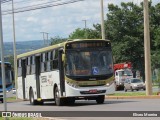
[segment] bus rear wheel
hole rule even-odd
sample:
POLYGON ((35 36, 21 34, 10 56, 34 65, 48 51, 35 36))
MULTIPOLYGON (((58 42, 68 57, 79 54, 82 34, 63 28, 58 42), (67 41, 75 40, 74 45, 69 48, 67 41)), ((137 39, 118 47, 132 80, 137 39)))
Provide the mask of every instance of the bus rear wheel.
POLYGON ((103 104, 105 99, 105 95, 101 95, 97 97, 96 100, 97 104, 103 104))
POLYGON ((58 90, 58 87, 56 87, 54 91, 54 95, 55 103, 57 106, 62 106, 64 103, 64 101, 61 97, 60 99, 60 94, 58 90))
POLYGON ((38 101, 34 100, 34 96, 32 88, 31 87, 29 94, 29 98, 31 106, 32 105, 36 105, 38 103, 36 102, 38 101))

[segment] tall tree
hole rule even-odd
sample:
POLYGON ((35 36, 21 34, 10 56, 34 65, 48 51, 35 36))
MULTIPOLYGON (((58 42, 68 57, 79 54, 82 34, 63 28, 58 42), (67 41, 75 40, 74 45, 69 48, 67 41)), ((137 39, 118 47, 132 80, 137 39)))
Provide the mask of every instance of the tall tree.
POLYGON ((74 31, 74 32, 69 35, 69 38, 72 39, 100 39, 100 34, 97 30, 93 30, 88 28, 86 29, 81 29, 79 28, 74 31))
POLYGON ((53 45, 64 42, 68 39, 64 38, 62 38, 58 36, 57 36, 53 38, 51 38, 51 42, 50 45, 53 45))

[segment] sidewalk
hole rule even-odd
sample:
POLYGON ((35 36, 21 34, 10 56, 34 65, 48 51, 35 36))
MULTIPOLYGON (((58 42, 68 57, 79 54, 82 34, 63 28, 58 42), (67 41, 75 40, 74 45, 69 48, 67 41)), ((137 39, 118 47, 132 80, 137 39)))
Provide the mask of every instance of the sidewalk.
POLYGON ((149 96, 107 96, 104 98, 109 99, 160 99, 160 95, 153 95, 149 96))

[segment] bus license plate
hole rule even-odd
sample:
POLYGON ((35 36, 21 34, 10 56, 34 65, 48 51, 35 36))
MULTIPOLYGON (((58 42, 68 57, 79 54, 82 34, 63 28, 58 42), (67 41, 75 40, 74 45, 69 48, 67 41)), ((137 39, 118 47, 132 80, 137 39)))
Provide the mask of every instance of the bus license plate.
POLYGON ((97 89, 92 89, 94 90, 89 90, 90 93, 97 93, 97 89))

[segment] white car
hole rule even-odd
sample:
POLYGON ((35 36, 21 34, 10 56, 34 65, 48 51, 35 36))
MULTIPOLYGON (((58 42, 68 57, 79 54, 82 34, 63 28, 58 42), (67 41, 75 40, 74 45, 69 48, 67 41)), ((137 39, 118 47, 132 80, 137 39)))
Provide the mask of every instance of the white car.
POLYGON ((145 90, 146 89, 145 84, 143 81, 137 78, 128 78, 130 79, 126 79, 124 85, 124 91, 127 92, 127 90, 132 90, 130 91, 136 90, 137 90, 137 91, 141 89, 145 90))
POLYGON ((12 93, 15 94, 16 92, 16 88, 12 88, 12 93))

